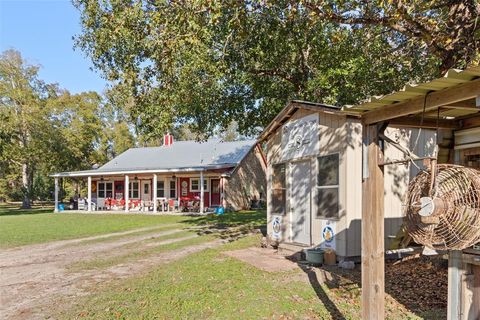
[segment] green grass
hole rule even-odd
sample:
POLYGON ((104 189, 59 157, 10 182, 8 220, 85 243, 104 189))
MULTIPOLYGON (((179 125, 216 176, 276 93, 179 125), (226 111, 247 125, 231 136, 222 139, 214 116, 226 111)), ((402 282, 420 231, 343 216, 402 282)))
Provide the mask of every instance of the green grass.
POLYGON ((182 223, 186 226, 201 227, 211 226, 223 228, 230 226, 238 226, 242 225, 249 228, 260 226, 266 224, 266 216, 265 212, 248 211, 237 213, 229 213, 222 216, 204 216, 200 217, 135 214, 124 215, 120 214, 100 214, 102 215, 71 213, 53 213, 52 208, 36 208, 29 210, 21 210, 16 206, 0 204, 0 248, 4 248, 51 241, 77 238, 124 231, 143 227, 160 226, 166 224, 182 223))
MULTIPOLYGON (((66 319, 76 318, 81 319, 359 319, 361 315, 360 310, 360 288, 348 280, 342 281, 334 285, 326 283, 314 289, 303 272, 299 270, 273 273, 262 271, 238 260, 223 255, 222 251, 243 248, 259 244, 259 236, 250 236, 216 248, 202 251, 165 265, 161 265, 145 275, 107 285, 90 295, 75 301, 73 305, 59 307, 53 318, 66 319)), ((432 315, 440 315, 434 310, 426 310, 415 314, 396 304, 387 303, 387 319, 423 319, 436 319, 432 315)))
POLYGON ((121 284, 112 285, 95 294, 81 300, 71 309, 59 311, 58 318, 119 319, 201 319, 213 318, 218 319, 257 319, 277 317, 287 315, 293 318, 328 318, 329 312, 318 300, 314 290, 303 281, 285 281, 285 277, 292 275, 292 272, 282 273, 267 273, 234 259, 223 255, 220 251, 246 247, 258 243, 258 237, 247 237, 216 249, 209 249, 157 268, 146 276, 129 279, 121 284))

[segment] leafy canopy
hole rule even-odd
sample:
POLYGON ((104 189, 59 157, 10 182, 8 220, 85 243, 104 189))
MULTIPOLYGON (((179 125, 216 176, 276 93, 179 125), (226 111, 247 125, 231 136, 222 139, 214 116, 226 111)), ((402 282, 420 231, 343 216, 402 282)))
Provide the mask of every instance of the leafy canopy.
POLYGON ((146 136, 157 137, 176 126, 187 123, 194 132, 210 135, 219 127, 225 129, 234 120, 242 134, 253 134, 269 123, 289 99, 301 99, 340 105, 356 102, 366 96, 385 93, 398 88, 410 80, 419 81, 439 74, 446 67, 460 66, 475 60, 478 31, 472 26, 470 18, 478 11, 478 6, 453 7, 450 2, 430 1, 426 4, 420 1, 405 2, 383 1, 233 1, 99 0, 73 0, 81 15, 82 33, 76 37, 76 45, 90 56, 94 64, 112 83, 113 89, 121 99, 127 112, 146 136), (461 25, 468 28, 467 34, 461 33, 461 25), (427 10, 429 4, 437 4, 427 10), (462 20, 461 15, 469 15, 462 20))

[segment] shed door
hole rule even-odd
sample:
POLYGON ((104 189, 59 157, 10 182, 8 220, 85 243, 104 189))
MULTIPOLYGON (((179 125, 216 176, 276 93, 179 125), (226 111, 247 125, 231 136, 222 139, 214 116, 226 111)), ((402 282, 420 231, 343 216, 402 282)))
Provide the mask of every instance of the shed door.
POLYGON ((291 184, 290 185, 290 200, 292 223, 292 227, 291 229, 292 233, 291 238, 293 242, 310 245, 311 243, 311 206, 310 173, 310 161, 293 162, 290 167, 291 184))

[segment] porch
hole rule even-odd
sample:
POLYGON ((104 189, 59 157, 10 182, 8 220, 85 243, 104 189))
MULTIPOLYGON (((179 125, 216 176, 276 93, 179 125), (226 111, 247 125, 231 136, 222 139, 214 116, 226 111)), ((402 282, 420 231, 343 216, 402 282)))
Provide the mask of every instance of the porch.
MULTIPOLYGON (((87 175, 83 177, 76 177, 76 179, 87 179, 87 194, 79 194, 64 203, 64 209, 80 212, 113 213, 122 213, 169 214, 190 214, 210 212, 214 211, 216 207, 223 206, 224 200, 224 181, 223 172, 214 171, 201 171, 175 174, 138 172, 137 174, 105 174, 87 175)), ((59 177, 55 177, 55 212, 59 211, 60 200, 59 195, 59 177)))

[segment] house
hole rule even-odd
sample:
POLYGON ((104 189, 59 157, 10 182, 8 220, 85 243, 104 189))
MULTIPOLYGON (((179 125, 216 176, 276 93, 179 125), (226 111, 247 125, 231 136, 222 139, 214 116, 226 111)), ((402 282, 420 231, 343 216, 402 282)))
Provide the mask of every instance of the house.
POLYGON ((204 142, 192 141, 174 141, 169 135, 164 138, 164 145, 159 147, 131 148, 97 169, 82 171, 57 173, 52 175, 55 179, 55 210, 58 211, 58 178, 86 179, 88 188, 87 201, 88 210, 123 210, 127 212, 133 210, 151 211, 178 210, 194 210, 204 212, 205 208, 221 206, 231 210, 250 208, 251 201, 263 199, 266 192, 266 163, 261 149, 254 140, 228 142, 212 139, 204 142))
MULTIPOLYGON (((258 140, 266 144, 267 167, 267 214, 268 222, 267 231, 270 238, 280 242, 280 246, 298 248, 316 246, 334 249, 340 258, 361 256, 362 176, 362 123, 358 116, 352 115, 335 106, 299 101, 291 101, 266 128, 258 140)), ((413 165, 400 164, 389 166, 385 173, 385 226, 385 243, 387 248, 392 240, 397 234, 402 224, 402 197, 406 192, 409 179, 415 175, 418 169, 414 166, 423 166, 420 162, 413 165)), ((400 124, 397 128, 388 127, 385 134, 402 146, 411 148, 419 155, 428 156, 433 153, 436 130, 403 129, 400 124)), ((403 154, 393 146, 385 143, 385 161, 393 161, 403 158, 403 154)))

